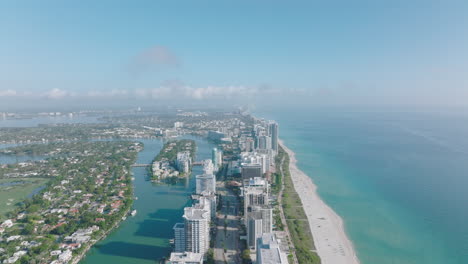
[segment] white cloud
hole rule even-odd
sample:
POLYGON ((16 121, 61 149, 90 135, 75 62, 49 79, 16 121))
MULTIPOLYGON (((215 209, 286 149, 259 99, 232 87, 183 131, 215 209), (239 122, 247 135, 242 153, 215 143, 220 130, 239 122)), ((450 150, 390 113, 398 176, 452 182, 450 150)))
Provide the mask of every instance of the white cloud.
POLYGON ((45 98, 52 99, 62 99, 69 96, 73 96, 75 94, 56 88, 51 90, 50 90, 44 93, 43 95, 45 98))
POLYGON ((201 100, 205 99, 220 98, 249 97, 255 96, 260 93, 269 93, 271 90, 261 89, 256 87, 238 86, 216 86, 196 87, 180 84, 174 85, 170 84, 160 86, 160 87, 148 89, 139 89, 134 92, 137 97, 149 97, 155 99, 163 99, 180 98, 201 100))
POLYGON ((13 90, 0 90, 0 97, 17 96, 51 99, 57 100, 73 98, 79 99, 82 98, 125 98, 148 99, 192 99, 196 100, 213 99, 251 98, 261 94, 262 96, 270 94, 270 95, 277 94, 282 90, 274 89, 269 87, 263 86, 258 87, 254 86, 244 86, 240 85, 236 86, 212 86, 197 87, 186 85, 179 81, 167 81, 161 86, 153 88, 147 88, 131 90, 120 89, 106 90, 95 90, 79 92, 73 92, 62 89, 55 88, 45 92, 28 92, 24 91, 20 92, 13 90))
POLYGON ((113 89, 115 90, 105 91, 99 91, 95 90, 85 93, 85 96, 90 97, 108 97, 121 96, 125 96, 129 95, 129 92, 127 90, 113 89))
POLYGON ((18 92, 16 90, 8 89, 6 90, 0 90, 0 97, 7 97, 14 96, 18 95, 18 92))
POLYGON ((239 96, 243 96, 250 97, 258 93, 258 89, 256 87, 234 86, 229 86, 225 87, 219 86, 210 86, 206 87, 200 87, 196 88, 192 87, 187 87, 186 93, 187 97, 195 99, 203 99, 215 97, 219 97, 230 98, 239 96))

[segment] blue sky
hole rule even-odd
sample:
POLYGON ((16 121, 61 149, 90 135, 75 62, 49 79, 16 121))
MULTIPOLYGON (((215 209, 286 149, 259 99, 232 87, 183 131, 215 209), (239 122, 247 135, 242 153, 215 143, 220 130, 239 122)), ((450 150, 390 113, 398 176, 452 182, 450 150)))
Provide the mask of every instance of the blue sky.
POLYGON ((284 96, 306 98, 313 102, 337 104, 403 104, 468 105, 468 1, 386 1, 380 0, 358 1, 101 1, 45 1, 1 1, 0 7, 0 102, 12 97, 19 101, 27 97, 51 100, 97 97, 112 98, 150 98, 156 100, 166 98, 204 99, 246 96, 253 99, 265 94, 280 98, 284 96))

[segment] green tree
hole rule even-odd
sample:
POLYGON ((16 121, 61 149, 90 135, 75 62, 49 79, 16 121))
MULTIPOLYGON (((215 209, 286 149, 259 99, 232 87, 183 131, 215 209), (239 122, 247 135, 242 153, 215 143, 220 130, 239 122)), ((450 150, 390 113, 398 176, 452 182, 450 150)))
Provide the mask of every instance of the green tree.
POLYGON ((214 256, 214 252, 212 248, 210 248, 207 253, 207 264, 213 264, 215 263, 214 256))
POLYGON ((67 231, 67 224, 62 224, 64 225, 61 225, 57 227, 51 231, 52 234, 61 235, 66 233, 67 231))
POLYGON ((29 264, 31 263, 31 259, 30 256, 26 255, 25 255, 21 257, 20 260, 20 264, 29 264))
POLYGON ((242 253, 242 263, 246 264, 250 264, 251 262, 250 254, 251 254, 250 250, 249 249, 245 249, 242 253))
POLYGON ((22 231, 22 234, 25 235, 31 235, 34 231, 34 227, 33 225, 28 223, 28 224, 25 225, 22 231))

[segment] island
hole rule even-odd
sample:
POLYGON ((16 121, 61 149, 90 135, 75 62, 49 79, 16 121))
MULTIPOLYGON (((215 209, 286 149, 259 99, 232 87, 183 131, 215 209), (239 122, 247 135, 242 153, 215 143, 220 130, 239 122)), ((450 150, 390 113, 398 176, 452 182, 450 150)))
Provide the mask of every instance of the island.
POLYGON ((196 149, 196 145, 194 140, 182 139, 178 140, 170 140, 166 142, 161 150, 151 163, 150 170, 150 177, 153 182, 174 182, 178 179, 186 177, 190 175, 195 157, 196 149))

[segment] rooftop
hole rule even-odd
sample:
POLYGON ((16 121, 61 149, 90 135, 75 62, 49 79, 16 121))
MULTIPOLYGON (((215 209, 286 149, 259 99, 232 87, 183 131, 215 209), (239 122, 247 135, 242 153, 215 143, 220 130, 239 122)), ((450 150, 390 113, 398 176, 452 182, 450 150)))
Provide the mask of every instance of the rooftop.
POLYGON ((180 253, 176 253, 172 252, 170 256, 170 262, 198 262, 202 263, 203 259, 203 255, 199 253, 187 252, 180 253))
POLYGON ((196 175, 196 179, 213 179, 215 176, 212 174, 203 174, 199 175, 196 175))
POLYGON ((279 243, 275 236, 271 233, 264 233, 258 240, 257 259, 260 260, 259 264, 265 263, 272 264, 278 264, 287 263, 287 257, 285 253, 281 251, 279 243))
POLYGON ((185 228, 185 224, 183 223, 176 223, 173 228, 174 229, 176 229, 185 228))
POLYGON ((209 215, 207 210, 195 208, 193 207, 185 207, 184 209, 184 213, 183 217, 188 220, 199 220, 208 219, 209 215))
POLYGON ((266 181, 263 178, 259 177, 253 177, 255 178, 250 178, 248 185, 251 186, 264 186, 266 185, 266 181))

